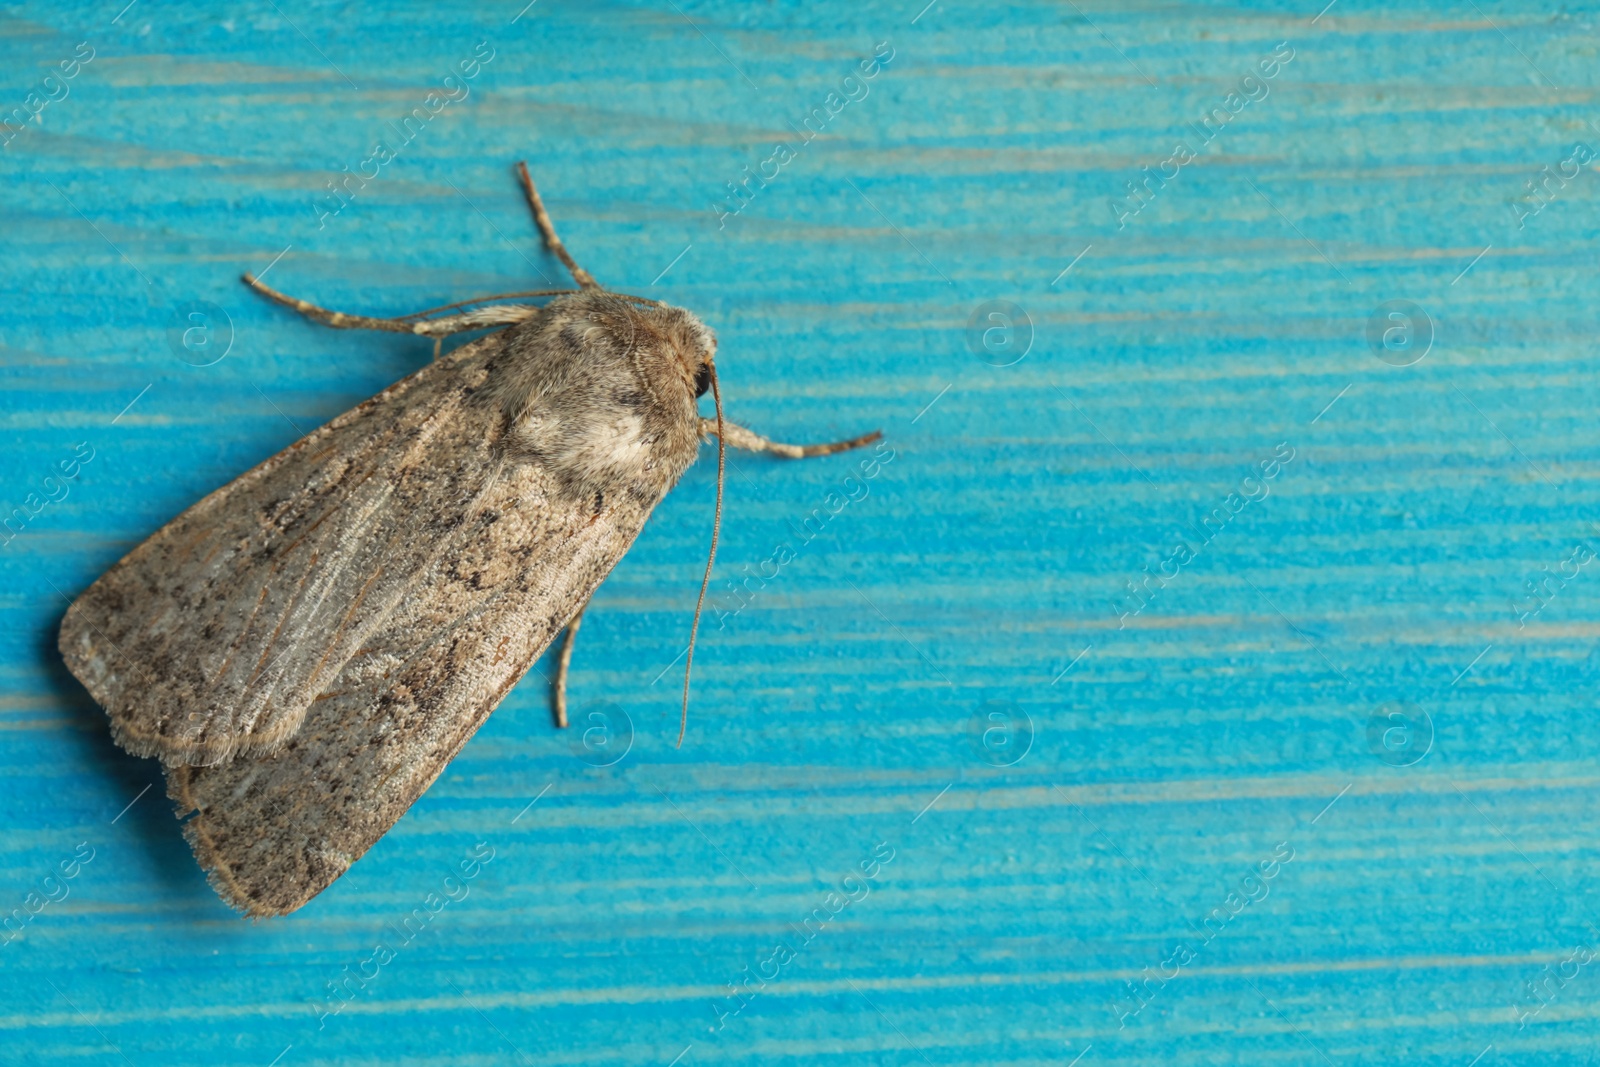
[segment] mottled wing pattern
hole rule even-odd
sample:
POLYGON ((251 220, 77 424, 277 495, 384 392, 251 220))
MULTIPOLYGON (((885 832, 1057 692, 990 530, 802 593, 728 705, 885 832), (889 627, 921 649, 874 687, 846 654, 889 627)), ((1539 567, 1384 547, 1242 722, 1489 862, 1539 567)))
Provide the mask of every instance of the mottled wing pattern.
POLYGON ((109 714, 116 741, 134 754, 159 756, 165 762, 201 765, 274 749, 295 732, 312 700, 332 685, 353 655, 385 625, 429 571, 444 568, 471 536, 484 492, 505 472, 496 447, 506 422, 501 408, 480 394, 511 329, 458 350, 339 417, 190 508, 115 565, 71 606, 62 625, 60 646, 68 665, 109 714))
POLYGON ((217 892, 232 906, 255 916, 292 912, 334 881, 379 838, 421 795, 629 547, 650 510, 625 497, 594 516, 553 501, 559 491, 544 468, 525 465, 503 476, 483 500, 485 517, 468 537, 459 538, 459 558, 389 620, 345 666, 334 684, 314 701, 299 730, 270 755, 241 756, 217 766, 168 766, 169 792, 181 814, 196 811, 183 830, 217 892))
POLYGON ((715 349, 714 336, 688 312, 595 292, 559 296, 535 316, 440 360, 305 438, 192 508, 118 563, 75 602, 62 624, 61 647, 68 665, 109 713, 115 739, 129 751, 161 757, 191 845, 222 897, 256 916, 292 911, 336 879, 415 801, 626 552, 654 507, 694 459, 700 442, 693 384, 715 349))

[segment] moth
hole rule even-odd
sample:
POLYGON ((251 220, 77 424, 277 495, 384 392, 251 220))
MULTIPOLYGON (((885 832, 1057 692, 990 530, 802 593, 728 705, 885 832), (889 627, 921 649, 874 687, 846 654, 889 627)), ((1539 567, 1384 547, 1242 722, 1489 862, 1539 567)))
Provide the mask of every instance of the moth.
POLYGON ((331 327, 385 330, 435 339, 435 361, 295 443, 184 512, 113 566, 70 606, 58 639, 66 664, 107 713, 114 741, 132 754, 161 760, 183 832, 214 889, 233 908, 254 917, 291 913, 337 879, 413 804, 553 640, 566 631, 552 688, 557 724, 565 726, 566 684, 574 637, 589 599, 712 434, 718 441, 718 488, 710 551, 690 634, 683 692, 685 724, 694 644, 720 529, 726 445, 792 458, 839 452, 875 441, 879 434, 808 448, 777 443, 724 419, 715 362, 717 337, 697 316, 682 308, 605 289, 574 261, 555 231, 525 166, 515 168, 538 231, 579 288, 500 294, 389 319, 339 313, 281 294, 247 273, 243 280, 260 294, 331 327), (445 336, 497 328, 441 357, 445 336), (716 418, 701 418, 697 403, 710 389, 716 418))

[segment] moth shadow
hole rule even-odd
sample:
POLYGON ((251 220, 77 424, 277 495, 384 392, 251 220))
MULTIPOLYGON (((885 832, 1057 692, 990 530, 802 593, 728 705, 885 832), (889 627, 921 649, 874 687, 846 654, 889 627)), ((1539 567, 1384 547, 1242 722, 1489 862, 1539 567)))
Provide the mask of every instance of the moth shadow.
POLYGON ((114 833, 134 838, 150 858, 154 876, 161 882, 157 889, 168 900, 191 900, 198 905, 217 902, 185 840, 166 794, 166 780, 158 760, 131 756, 113 742, 105 713, 74 675, 67 669, 56 644, 63 612, 39 639, 36 651, 45 676, 62 706, 71 710, 73 721, 72 736, 77 745, 83 773, 103 776, 128 806, 105 812, 106 823, 115 822, 114 833))

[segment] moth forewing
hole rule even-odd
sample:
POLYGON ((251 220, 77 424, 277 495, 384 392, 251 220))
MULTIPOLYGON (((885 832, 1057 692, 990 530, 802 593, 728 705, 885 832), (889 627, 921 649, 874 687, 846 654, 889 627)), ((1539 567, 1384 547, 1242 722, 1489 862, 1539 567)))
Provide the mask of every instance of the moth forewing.
POLYGON ((252 915, 292 911, 325 887, 371 846, 419 797, 626 551, 646 519, 650 506, 624 493, 597 512, 546 465, 523 462, 510 465, 482 499, 482 516, 437 580, 417 585, 414 599, 367 638, 371 651, 350 661, 333 687, 312 705, 300 732, 269 758, 234 760, 216 767, 171 767, 169 791, 181 810, 197 810, 184 832, 223 899, 252 915))
POLYGON ((699 429, 690 383, 666 361, 685 323, 666 309, 639 309, 601 293, 558 298, 537 317, 457 351, 290 447, 179 517, 109 571, 69 610, 60 641, 69 665, 107 709, 120 744, 169 763, 173 799, 196 814, 184 831, 223 898, 251 914, 291 910, 332 881, 409 807, 623 556, 654 507, 696 455, 699 429), (652 320, 621 334, 592 332, 620 315, 652 320), (614 447, 619 424, 639 427, 628 449, 614 447), (141 664, 148 682, 116 667, 119 662, 141 664))

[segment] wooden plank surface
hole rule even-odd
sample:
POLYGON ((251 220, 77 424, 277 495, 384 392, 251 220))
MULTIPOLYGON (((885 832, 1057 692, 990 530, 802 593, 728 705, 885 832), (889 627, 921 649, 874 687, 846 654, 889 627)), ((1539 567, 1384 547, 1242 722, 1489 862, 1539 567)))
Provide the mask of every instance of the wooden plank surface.
POLYGON ((0 10, 3 225, 0 229, 0 505, 19 533, 0 535, 0 909, 20 909, 0 952, 0 1061, 33 1064, 1415 1064, 1593 1063, 1600 995, 1597 667, 1596 185, 1581 157, 1600 147, 1595 4, 1141 3, 530 4, 112 3, 0 10), (882 426, 892 454, 863 477, 856 456, 788 463, 737 456, 686 745, 676 750, 676 673, 709 531, 714 465, 693 469, 598 596, 578 647, 569 735, 551 728, 542 678, 532 672, 411 813, 335 886, 293 917, 252 925, 219 904, 187 853, 150 763, 123 755, 53 649, 65 604, 124 552, 194 500, 430 358, 426 341, 313 328, 242 290, 241 270, 337 309, 392 314, 561 277, 537 243, 509 173, 526 157, 571 248, 607 284, 690 306, 717 330, 729 415, 780 438, 820 440, 882 426), (362 168, 381 139, 395 154, 333 214, 326 185, 362 168), (427 909, 459 862, 493 849, 461 898, 427 909))

